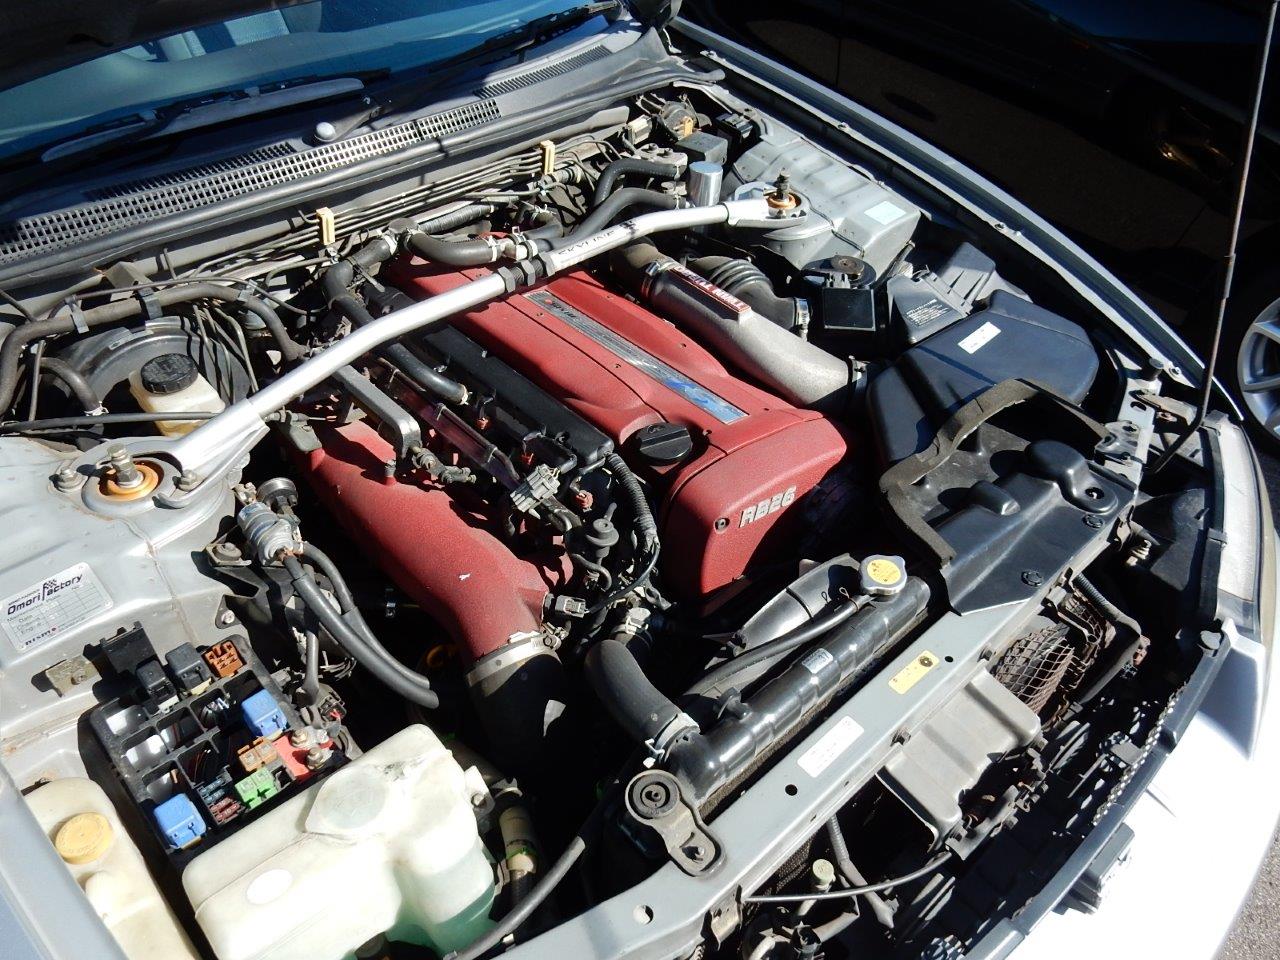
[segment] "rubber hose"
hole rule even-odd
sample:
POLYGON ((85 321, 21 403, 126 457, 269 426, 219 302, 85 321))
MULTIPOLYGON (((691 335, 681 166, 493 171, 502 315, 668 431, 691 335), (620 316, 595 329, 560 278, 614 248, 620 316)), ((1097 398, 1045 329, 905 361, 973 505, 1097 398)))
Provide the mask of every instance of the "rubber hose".
POLYGON ((87 414, 103 409, 101 399, 82 373, 64 360, 54 357, 46 357, 41 360, 40 368, 42 372, 50 375, 61 381, 87 414))
POLYGON ((770 280, 760 269, 748 260, 717 256, 701 257, 689 263, 690 268, 704 277, 712 284, 745 302, 758 313, 788 330, 795 328, 801 315, 801 309, 796 298, 782 297, 777 296, 770 280))
POLYGON ((606 456, 606 465, 618 481, 629 502, 641 545, 647 549, 656 543, 658 539, 657 523, 653 515, 643 489, 638 479, 620 455, 612 452, 606 456))
MULTIPOLYGON (((361 300, 347 289, 354 279, 356 264, 366 267, 390 258, 394 251, 387 240, 378 238, 361 248, 353 257, 335 264, 327 269, 320 283, 328 305, 341 313, 357 327, 372 323, 375 319, 361 300)), ((469 394, 463 385, 433 369, 400 343, 388 343, 377 352, 395 366, 419 388, 447 401, 462 404, 469 394)))
POLYGON ((673 180, 680 175, 680 168, 675 164, 658 161, 630 158, 615 161, 607 165, 601 173, 593 191, 592 206, 597 207, 611 194, 618 179, 626 174, 642 174, 652 177, 663 177, 673 180))
POLYGON ((416 229, 427 234, 446 233, 460 228, 492 214, 497 210, 496 205, 487 203, 476 203, 461 207, 416 223, 416 229))
POLYGON ((439 705, 439 697, 431 688, 426 678, 408 669, 379 646, 371 645, 338 612, 324 595, 312 575, 306 571, 296 557, 286 555, 283 560, 298 595, 326 629, 356 660, 393 692, 426 709, 436 709, 439 705))
POLYGON ((561 248, 570 245, 577 240, 593 235, 607 226, 626 209, 637 206, 644 206, 664 210, 677 209, 681 203, 679 197, 657 191, 639 188, 623 188, 613 193, 581 220, 569 234, 552 243, 553 248, 561 248))
POLYGON ((452 240, 433 236, 420 232, 412 232, 405 239, 406 246, 415 254, 433 263, 462 267, 479 266, 495 262, 500 256, 495 242, 483 239, 466 239, 452 240))
POLYGON ((681 712, 680 708, 653 684, 627 643, 617 638, 606 638, 593 645, 585 657, 583 669, 597 696, 613 718, 635 742, 642 744, 655 738, 681 712))
MULTIPOLYGON (((154 289, 149 298, 162 308, 203 299, 238 305, 259 318, 276 339, 288 359, 297 359, 304 350, 289 337, 277 313, 263 301, 230 288, 209 282, 199 281, 179 286, 154 289)), ((38 340, 78 332, 77 321, 70 316, 60 316, 19 326, 9 333, 0 347, 0 412, 11 408, 17 384, 20 360, 25 347, 38 340)), ((84 311, 79 315, 80 326, 93 328, 125 321, 141 314, 144 309, 142 301, 135 297, 113 301, 84 311)))
POLYGON ((318 706, 320 702, 319 661, 320 656, 319 647, 319 636, 315 631, 307 630, 305 636, 304 678, 302 684, 302 689, 311 706, 318 706))
POLYGON ((687 692, 690 696, 711 696, 717 688, 748 668, 765 661, 776 660, 833 629, 848 620, 860 607, 859 603, 847 602, 774 638, 764 642, 721 664, 707 673, 687 692))

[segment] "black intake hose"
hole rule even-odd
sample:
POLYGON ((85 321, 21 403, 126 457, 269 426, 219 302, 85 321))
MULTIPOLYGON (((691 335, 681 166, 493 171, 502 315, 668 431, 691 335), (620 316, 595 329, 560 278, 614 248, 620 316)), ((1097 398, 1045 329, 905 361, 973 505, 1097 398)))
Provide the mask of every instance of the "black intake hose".
POLYGON ((770 280, 760 269, 748 260, 719 256, 708 256, 691 261, 688 266, 717 287, 747 303, 751 308, 789 331, 801 326, 806 313, 803 303, 797 298, 777 296, 770 280))
MULTIPOLYGON (((328 268, 320 284, 329 306, 343 314, 356 327, 367 325, 376 319, 369 312, 363 301, 348 289, 354 279, 357 266, 366 268, 389 259, 394 252, 392 242, 384 238, 375 238, 360 249, 350 258, 339 262, 328 268)), ((403 344, 392 342, 384 345, 377 351, 419 388, 447 401, 458 403, 465 401, 468 392, 461 384, 431 368, 403 344)))
POLYGON ((674 181, 680 174, 680 167, 672 163, 641 159, 627 158, 615 161, 607 165, 601 173, 594 188, 592 206, 597 207, 611 194, 616 183, 622 176, 629 174, 640 174, 650 177, 661 177, 674 181))
POLYGON ((662 766, 681 779, 699 805, 750 770, 757 758, 791 736, 814 711, 840 688, 868 674, 925 616, 930 593, 925 581, 910 577, 902 590, 892 597, 872 600, 846 624, 811 649, 825 651, 829 656, 804 658, 764 686, 733 713, 727 713, 707 731, 688 734, 672 744, 662 766))
MULTIPOLYGON (((28 345, 42 339, 76 333, 81 326, 91 328, 123 322, 141 314, 144 308, 141 300, 133 297, 114 301, 83 311, 79 318, 81 325, 69 314, 18 326, 6 336, 0 349, 0 412, 8 410, 12 405, 17 385, 21 355, 28 345)), ((149 298, 161 308, 201 300, 213 300, 239 306, 260 319, 284 350, 287 359, 295 359, 301 355, 303 349, 293 342, 276 312, 263 301, 234 289, 211 282, 197 281, 176 286, 155 288, 149 298)))

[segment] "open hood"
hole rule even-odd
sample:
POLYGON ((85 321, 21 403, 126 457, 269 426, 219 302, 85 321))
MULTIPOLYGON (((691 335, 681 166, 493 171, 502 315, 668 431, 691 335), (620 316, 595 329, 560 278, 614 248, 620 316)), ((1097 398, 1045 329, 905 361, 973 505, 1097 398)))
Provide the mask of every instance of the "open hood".
POLYGON ((79 2, 75 0, 9 0, 0 6, 0 29, 7 40, 0 49, 0 88, 8 88, 78 62, 84 61, 146 41, 235 17, 298 5, 303 0, 108 0, 104 2, 79 2))
MULTIPOLYGON (((0 6, 0 29, 7 40, 0 49, 0 89, 9 88, 67 66, 145 42, 236 17, 306 4, 307 0, 109 0, 89 3, 75 0, 8 0, 0 6)), ((637 18, 646 25, 665 24, 677 14, 681 0, 633 0, 629 3, 637 18)))

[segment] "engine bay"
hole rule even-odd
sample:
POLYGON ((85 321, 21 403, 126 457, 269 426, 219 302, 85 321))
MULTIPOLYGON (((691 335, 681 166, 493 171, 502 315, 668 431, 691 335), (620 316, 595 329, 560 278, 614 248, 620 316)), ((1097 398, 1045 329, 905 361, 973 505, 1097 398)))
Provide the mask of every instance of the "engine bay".
POLYGON ((74 286, 32 291, 0 347, 4 529, 0 734, 7 769, 59 853, 128 955, 219 958, 482 956, 502 946, 579 954, 568 923, 597 915, 638 930, 663 917, 654 895, 708 904, 696 944, 665 956, 938 956, 976 940, 1062 863, 1153 740, 1196 654, 1181 634, 1204 532, 1198 520, 1213 496, 1207 462, 1183 457, 1151 484, 1142 475, 1148 451, 1191 419, 1161 366, 1137 355, 1053 277, 913 184, 841 156, 722 88, 651 90, 590 129, 552 135, 418 187, 304 210, 266 239, 169 251, 163 272, 139 255, 74 286))

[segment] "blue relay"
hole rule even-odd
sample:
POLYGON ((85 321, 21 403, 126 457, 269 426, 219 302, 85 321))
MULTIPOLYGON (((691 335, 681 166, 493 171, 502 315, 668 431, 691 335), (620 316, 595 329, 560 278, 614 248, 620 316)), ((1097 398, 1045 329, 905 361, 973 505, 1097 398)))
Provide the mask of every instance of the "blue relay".
POLYGON ((153 815, 160 831, 172 847, 179 849, 189 846, 206 833, 207 825, 194 803, 186 794, 178 794, 156 806, 153 815))
POLYGON ((282 710, 267 690, 260 690, 242 701, 241 708, 245 724, 250 731, 257 737, 273 739, 287 728, 287 720, 282 710))

